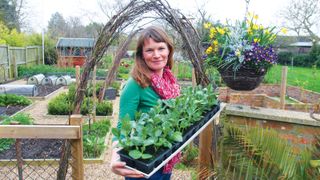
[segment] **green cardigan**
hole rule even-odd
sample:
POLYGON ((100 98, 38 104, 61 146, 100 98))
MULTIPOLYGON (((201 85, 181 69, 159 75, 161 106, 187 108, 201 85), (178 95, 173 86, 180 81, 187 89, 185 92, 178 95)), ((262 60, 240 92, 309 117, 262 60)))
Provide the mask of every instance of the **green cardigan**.
POLYGON ((122 90, 120 98, 119 116, 119 120, 117 126, 119 129, 121 126, 121 119, 127 115, 128 114, 133 121, 135 114, 135 112, 139 111, 143 112, 147 112, 153 107, 157 104, 157 102, 160 98, 158 94, 150 87, 142 88, 133 78, 129 78, 129 79, 122 90))

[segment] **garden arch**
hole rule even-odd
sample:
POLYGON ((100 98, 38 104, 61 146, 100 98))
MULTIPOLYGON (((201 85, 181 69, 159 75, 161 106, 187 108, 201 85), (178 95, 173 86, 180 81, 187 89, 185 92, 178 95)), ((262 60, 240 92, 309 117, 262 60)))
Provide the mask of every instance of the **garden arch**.
POLYGON ((112 42, 119 34, 123 30, 130 25, 138 22, 144 18, 140 16, 148 12, 153 11, 162 19, 168 22, 181 36, 184 43, 184 47, 195 70, 196 80, 197 84, 208 85, 209 80, 205 73, 202 61, 202 51, 203 51, 199 35, 190 22, 179 10, 172 9, 166 0, 131 0, 128 4, 108 21, 103 28, 100 33, 94 48, 92 56, 89 59, 85 64, 79 87, 77 89, 74 109, 72 114, 76 114, 80 112, 80 106, 82 102, 84 94, 84 89, 86 88, 90 73, 93 69, 94 65, 98 63, 112 42))
MULTIPOLYGON (((74 105, 73 114, 80 114, 80 110, 84 95, 85 90, 88 82, 90 73, 94 67, 102 58, 104 54, 115 38, 127 27, 140 21, 144 17, 139 17, 148 12, 153 11, 162 19, 168 22, 181 36, 184 43, 184 47, 195 70, 195 75, 197 84, 206 85, 210 82, 205 73, 202 61, 201 62, 203 49, 201 43, 199 35, 186 16, 182 14, 179 10, 172 9, 166 0, 131 0, 128 4, 109 20, 102 29, 93 49, 92 56, 86 61, 79 85, 77 88, 74 105)), ((66 172, 68 168, 67 161, 70 151, 70 146, 66 141, 64 144, 64 153, 60 160, 60 166, 58 172, 58 179, 65 179, 66 172)))

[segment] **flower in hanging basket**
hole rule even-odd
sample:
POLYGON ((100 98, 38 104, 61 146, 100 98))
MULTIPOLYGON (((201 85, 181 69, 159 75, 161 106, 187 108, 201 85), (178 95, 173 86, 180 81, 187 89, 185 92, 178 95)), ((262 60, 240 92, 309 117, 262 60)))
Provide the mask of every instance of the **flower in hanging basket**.
POLYGON ((217 67, 228 87, 228 80, 223 76, 227 74, 229 79, 233 78, 234 79, 238 76, 244 77, 236 82, 243 86, 243 85, 248 86, 239 88, 233 86, 235 82, 230 82, 232 88, 238 90, 251 90, 258 86, 261 81, 262 81, 264 75, 271 66, 277 62, 277 55, 274 48, 272 46, 276 38, 276 33, 274 33, 275 27, 264 27, 261 25, 257 24, 258 15, 250 14, 242 21, 236 21, 235 25, 228 24, 224 25, 220 24, 214 25, 205 22, 204 27, 207 31, 209 38, 208 46, 205 51, 205 61, 207 65, 217 67), (262 78, 254 79, 259 76, 262 76, 262 78), (251 81, 253 85, 247 82, 251 81))

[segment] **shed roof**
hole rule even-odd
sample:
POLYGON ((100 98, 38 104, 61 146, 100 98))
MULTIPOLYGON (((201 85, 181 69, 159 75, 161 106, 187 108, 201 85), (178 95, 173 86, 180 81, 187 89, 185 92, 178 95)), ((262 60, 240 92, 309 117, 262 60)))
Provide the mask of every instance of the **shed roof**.
POLYGON ((95 38, 59 38, 58 43, 57 41, 56 47, 93 47, 95 42, 94 39, 95 38))

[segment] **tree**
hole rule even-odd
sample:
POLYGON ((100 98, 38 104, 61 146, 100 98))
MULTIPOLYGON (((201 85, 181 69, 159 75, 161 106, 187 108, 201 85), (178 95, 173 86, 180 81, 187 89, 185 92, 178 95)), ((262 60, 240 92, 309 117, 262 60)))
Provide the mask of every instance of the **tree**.
POLYGON ((0 3, 0 21, 3 21, 4 23, 10 30, 15 29, 19 32, 21 32, 21 28, 24 26, 24 22, 26 18, 26 14, 24 10, 26 4, 24 0, 1 0, 0 3))
MULTIPOLYGON (((57 63, 57 60, 58 56, 55 47, 56 41, 52 39, 47 35, 44 38, 44 48, 45 46, 44 53, 44 60, 45 64, 51 65, 57 63)), ((42 46, 42 35, 40 34, 31 34, 28 38, 28 45, 38 46, 42 46)))
POLYGON ((286 26, 289 30, 296 32, 299 36, 301 33, 305 33, 311 36, 311 38, 318 42, 320 41, 320 37, 315 33, 315 30, 320 27, 320 20, 319 22, 320 14, 320 0, 291 0, 289 4, 286 9, 281 12, 281 16, 287 21, 286 26))
POLYGON ((56 39, 59 37, 62 37, 66 35, 67 29, 67 24, 64 18, 63 19, 63 15, 58 12, 55 12, 51 17, 48 23, 48 31, 50 35, 51 38, 56 39))
POLYGON ((103 27, 103 24, 95 22, 91 22, 91 23, 85 26, 85 33, 87 37, 98 37, 99 32, 100 32, 103 27))

